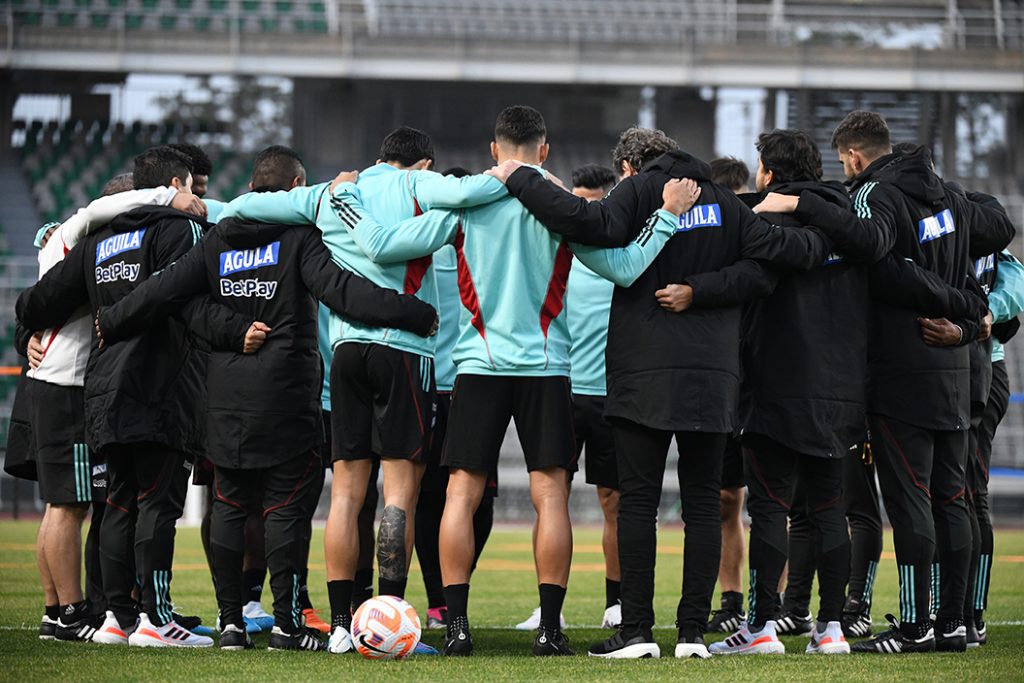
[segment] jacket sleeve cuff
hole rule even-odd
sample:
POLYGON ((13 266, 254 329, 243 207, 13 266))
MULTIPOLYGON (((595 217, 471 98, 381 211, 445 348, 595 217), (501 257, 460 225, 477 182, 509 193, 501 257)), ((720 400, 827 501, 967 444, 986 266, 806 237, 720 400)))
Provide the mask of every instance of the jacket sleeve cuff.
POLYGON ((506 187, 508 191, 512 196, 519 197, 520 194, 533 179, 532 175, 540 175, 537 170, 528 166, 522 166, 512 173, 506 181, 506 187))

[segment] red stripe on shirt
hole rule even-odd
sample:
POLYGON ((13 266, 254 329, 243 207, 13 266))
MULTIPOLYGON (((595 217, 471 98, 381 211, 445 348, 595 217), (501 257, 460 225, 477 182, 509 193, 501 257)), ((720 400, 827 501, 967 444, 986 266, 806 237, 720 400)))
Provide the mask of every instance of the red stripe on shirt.
POLYGON ((550 279, 546 296, 540 315, 540 325, 543 334, 546 340, 551 322, 560 315, 563 310, 568 278, 573 256, 567 242, 563 241, 556 254, 553 271, 550 279))
POLYGON ((404 293, 409 294, 416 294, 421 288, 423 280, 432 263, 432 255, 429 255, 408 261, 404 282, 404 293))

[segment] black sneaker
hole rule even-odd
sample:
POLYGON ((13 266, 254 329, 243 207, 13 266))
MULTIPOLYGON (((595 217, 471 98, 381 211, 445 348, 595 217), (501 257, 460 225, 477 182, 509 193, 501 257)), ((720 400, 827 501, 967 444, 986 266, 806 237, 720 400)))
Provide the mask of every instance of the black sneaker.
POLYGON ((443 651, 444 656, 454 656, 467 657, 473 655, 473 647, 471 634, 469 628, 467 617, 449 617, 449 622, 446 628, 446 634, 443 651))
POLYGON ((538 629, 532 650, 534 656, 570 656, 576 653, 568 646, 568 639, 560 628, 550 629, 542 626, 538 629))
POLYGON ((987 642, 987 628, 986 623, 982 620, 976 620, 975 623, 978 635, 978 645, 985 645, 987 642))
POLYGON ((89 642, 93 635, 102 625, 104 621, 104 615, 83 614, 79 613, 73 622, 64 622, 65 617, 63 615, 56 625, 55 634, 55 640, 69 642, 89 642))
POLYGON ((41 621, 38 636, 40 640, 55 640, 58 621, 51 618, 44 614, 41 621))
POLYGON ((966 625, 967 630, 966 643, 968 649, 978 648, 981 644, 979 634, 975 623, 972 622, 966 625))
POLYGON ((325 647, 322 641, 309 629, 303 628, 294 634, 288 634, 275 625, 271 632, 268 644, 268 650, 275 651, 283 651, 287 650, 298 651, 323 651, 325 647))
POLYGON ((643 635, 639 635, 626 639, 620 629, 612 637, 605 641, 591 646, 588 651, 589 656, 613 659, 641 659, 660 658, 660 648, 652 639, 643 635))
POLYGON ((846 638, 857 638, 872 636, 872 622, 869 611, 869 607, 863 604, 861 600, 855 596, 849 595, 846 600, 841 617, 842 630, 846 638))
POLYGON ((787 611, 781 615, 776 620, 776 633, 779 635, 787 635, 791 636, 802 635, 809 635, 814 626, 814 621, 809 613, 804 615, 797 614, 793 611, 787 611))
POLYGON ((687 634, 680 631, 674 653, 676 658, 705 659, 712 658, 704 642, 702 635, 698 634, 687 634))
POLYGON ((219 648, 226 651, 237 651, 251 649, 255 647, 245 628, 232 624, 227 624, 221 631, 219 639, 219 648))
POLYGON ((967 629, 962 619, 943 619, 940 623, 936 624, 935 631, 935 645, 936 651, 947 652, 965 652, 967 648, 967 629))
POLYGON ((721 602, 721 609, 712 611, 712 617, 708 624, 707 630, 710 632, 720 632, 731 633, 739 629, 740 625, 747 618, 742 608, 742 598, 739 600, 733 599, 723 596, 721 602))
POLYGON ((936 647, 934 631, 930 626, 924 635, 918 638, 912 638, 904 635, 900 628, 899 622, 892 614, 887 614, 886 618, 891 625, 890 629, 869 639, 851 645, 851 652, 860 653, 892 654, 922 652, 934 652, 936 647))

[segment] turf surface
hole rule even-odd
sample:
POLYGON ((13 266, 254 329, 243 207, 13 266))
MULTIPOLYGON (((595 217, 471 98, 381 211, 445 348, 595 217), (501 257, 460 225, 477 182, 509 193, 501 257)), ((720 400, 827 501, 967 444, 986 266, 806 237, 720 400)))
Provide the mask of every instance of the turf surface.
MULTIPOLYGON (((807 638, 783 638, 790 655, 722 658, 705 661, 671 659, 676 634, 672 627, 681 574, 681 529, 662 529, 660 536, 656 610, 661 628, 655 634, 667 658, 656 661, 608 662, 580 656, 555 660, 539 660, 528 656, 532 636, 508 628, 527 616, 538 603, 527 529, 496 529, 474 578, 470 607, 477 656, 467 661, 425 656, 400 662, 367 661, 355 654, 337 656, 315 653, 297 653, 146 650, 38 641, 35 630, 43 607, 32 553, 37 521, 0 522, 0 681, 208 681, 419 680, 484 682, 560 678, 564 680, 627 679, 636 681, 669 679, 741 681, 746 680, 1023 681, 1024 666, 1024 532, 997 532, 989 612, 989 645, 964 654, 816 657, 802 654, 807 638)), ((610 633, 597 628, 604 610, 604 583, 599 531, 592 529, 576 530, 575 559, 565 611, 569 634, 578 652, 610 633)), ((179 531, 172 595, 183 613, 198 614, 211 625, 217 612, 197 529, 183 529, 179 531)), ((886 612, 895 612, 898 590, 888 537, 885 557, 878 573, 874 614, 877 629, 886 612)), ((314 543, 310 588, 314 604, 327 611, 320 531, 314 543)), ((419 574, 414 565, 408 597, 424 617, 426 602, 419 574)), ((441 631, 426 631, 425 642, 440 647, 441 631)), ((265 645, 266 636, 257 636, 257 645, 265 645)))

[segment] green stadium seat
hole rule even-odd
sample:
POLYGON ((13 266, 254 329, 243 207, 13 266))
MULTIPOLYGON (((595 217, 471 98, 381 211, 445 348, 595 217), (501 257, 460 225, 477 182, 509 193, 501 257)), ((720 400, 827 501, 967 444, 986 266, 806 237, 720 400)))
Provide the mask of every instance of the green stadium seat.
POLYGON ((208 31, 210 27, 211 23, 211 18, 208 16, 202 15, 204 16, 199 16, 193 17, 193 26, 194 30, 199 31, 208 31))
POLYGON ((108 8, 115 9, 123 8, 126 4, 126 0, 107 0, 107 4, 108 8))
POLYGON ((312 2, 309 6, 310 12, 317 14, 325 14, 325 4, 321 2, 312 2))
POLYGON ((208 6, 209 10, 215 12, 222 12, 227 9, 228 1, 226 0, 208 0, 208 6))
POLYGON ((141 0, 141 4, 144 9, 152 10, 158 8, 159 4, 160 4, 160 0, 141 0))
POLYGON ((269 17, 261 17, 259 22, 261 31, 265 33, 272 33, 278 31, 278 23, 276 19, 269 17))
POLYGON ((43 5, 49 7, 55 7, 59 6, 60 2, 60 0, 43 0, 43 5))
POLYGON ((81 8, 91 8, 93 0, 74 0, 74 6, 81 8))
POLYGON ((57 16, 57 23, 59 27, 71 27, 75 25, 77 21, 77 13, 71 12, 60 12, 57 16))
POLYGON ((160 17, 159 23, 162 30, 172 30, 176 28, 178 21, 178 15, 164 15, 160 17))
POLYGON ((192 8, 193 4, 193 0, 175 0, 175 7, 179 10, 188 10, 192 8))
POLYGON ((22 13, 18 13, 16 16, 20 17, 21 24, 28 26, 39 26, 42 22, 42 13, 38 12, 26 12, 22 13))
POLYGON ((293 3, 288 0, 277 0, 275 3, 275 10, 279 13, 290 13, 293 9, 293 3))
POLYGON ((259 10, 262 3, 261 0, 242 0, 241 4, 243 11, 250 12, 255 12, 259 10))
POLYGON ((104 29, 108 27, 110 22, 110 14, 90 14, 90 24, 92 28, 104 29))
POLYGON ((327 33, 328 27, 326 20, 317 18, 309 22, 309 31, 316 33, 327 33))
POLYGON ((125 25, 126 29, 133 30, 141 28, 143 23, 143 16, 136 14, 131 14, 125 16, 125 25))

